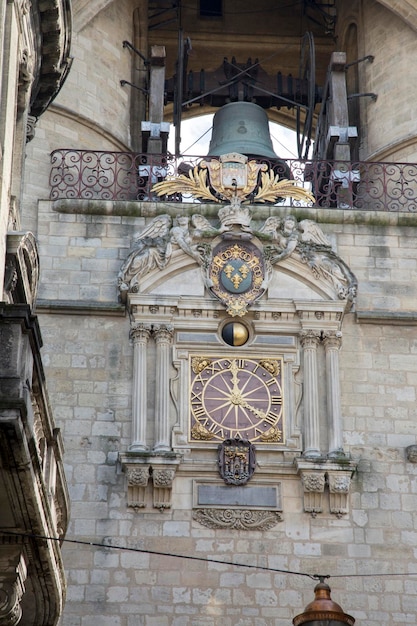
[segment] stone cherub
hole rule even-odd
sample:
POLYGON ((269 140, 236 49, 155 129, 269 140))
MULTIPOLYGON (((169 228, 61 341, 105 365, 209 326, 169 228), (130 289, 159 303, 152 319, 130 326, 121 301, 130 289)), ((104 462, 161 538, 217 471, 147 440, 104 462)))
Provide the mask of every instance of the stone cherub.
POLYGON ((190 231, 190 218, 186 215, 177 216, 174 220, 167 214, 155 217, 146 229, 135 235, 132 247, 118 274, 118 283, 121 294, 131 291, 138 291, 140 278, 156 268, 163 269, 170 262, 173 250, 177 246, 182 249, 184 253, 192 257, 201 265, 202 259, 198 242, 193 242, 204 234, 212 237, 218 233, 203 216, 193 215, 192 220, 193 229, 190 231))

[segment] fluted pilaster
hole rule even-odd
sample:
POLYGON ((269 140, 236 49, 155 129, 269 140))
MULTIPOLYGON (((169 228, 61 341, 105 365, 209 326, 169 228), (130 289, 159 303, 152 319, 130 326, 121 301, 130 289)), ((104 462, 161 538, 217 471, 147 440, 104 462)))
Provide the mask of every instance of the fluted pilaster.
POLYGON ((326 376, 327 398, 329 441, 329 448, 328 453, 330 457, 335 457, 343 455, 343 440, 340 389, 339 358, 339 352, 342 340, 342 334, 339 330, 335 332, 325 332, 323 344, 324 343, 326 358, 326 376))
POLYGON ((318 379, 317 350, 320 340, 320 333, 310 330, 300 333, 300 339, 303 350, 304 376, 304 447, 303 456, 307 458, 313 458, 321 456, 320 450, 319 423, 318 379))
POLYGON ((173 326, 169 325, 153 325, 153 333, 156 343, 156 387, 155 410, 155 440, 154 451, 158 452, 163 451, 167 451, 171 450, 170 433, 169 404, 169 383, 170 361, 170 346, 173 335, 173 326))
POLYGON ((151 331, 151 326, 143 323, 137 323, 132 326, 131 331, 131 336, 133 340, 134 350, 133 378, 132 417, 132 442, 130 448, 131 451, 143 451, 147 449, 146 439, 147 433, 147 346, 151 331))

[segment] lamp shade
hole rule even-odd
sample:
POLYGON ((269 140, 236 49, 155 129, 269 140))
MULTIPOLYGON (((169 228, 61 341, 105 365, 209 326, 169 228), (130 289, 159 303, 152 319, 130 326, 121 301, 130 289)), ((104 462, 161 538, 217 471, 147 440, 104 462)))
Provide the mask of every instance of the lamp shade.
POLYGON ((330 594, 331 589, 327 584, 322 581, 315 586, 315 599, 306 607, 305 612, 293 618, 293 626, 344 626, 342 625, 354 626, 355 620, 353 617, 344 613, 340 605, 332 600, 330 594))

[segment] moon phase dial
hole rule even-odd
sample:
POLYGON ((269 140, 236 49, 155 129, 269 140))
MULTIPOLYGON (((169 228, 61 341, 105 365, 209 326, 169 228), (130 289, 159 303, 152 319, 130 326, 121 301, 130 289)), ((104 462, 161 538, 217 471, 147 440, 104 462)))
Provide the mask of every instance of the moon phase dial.
POLYGON ((236 438, 261 443, 283 443, 283 401, 282 378, 282 357, 266 358, 215 358, 203 356, 191 357, 190 412, 190 441, 222 441, 229 438, 236 438))

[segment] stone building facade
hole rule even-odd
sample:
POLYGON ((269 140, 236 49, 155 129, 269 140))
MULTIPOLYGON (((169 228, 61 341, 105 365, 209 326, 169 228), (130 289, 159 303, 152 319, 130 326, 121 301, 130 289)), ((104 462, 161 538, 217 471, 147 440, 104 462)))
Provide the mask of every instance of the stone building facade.
POLYGON ((54 626, 62 613, 66 592, 66 581, 61 551, 61 543, 67 529, 69 514, 69 495, 64 473, 62 436, 54 420, 46 385, 41 353, 42 339, 35 307, 39 278, 39 251, 34 234, 26 229, 21 214, 21 196, 24 177, 26 145, 32 138, 36 123, 57 94, 64 81, 70 65, 69 50, 71 35, 70 4, 63 0, 48 0, 39 4, 19 0, 2 2, 0 8, 0 280, 2 286, 0 306, 0 614, 0 623, 9 626, 18 624, 54 626))
MULTIPOLYGON (((417 612, 416 557, 416 358, 415 320, 416 227, 414 85, 409 76, 416 52, 417 3, 375 1, 276 3, 223 2, 216 15, 205 15, 205 2, 178 3, 95 0, 73 2, 73 66, 63 89, 38 124, 34 140, 29 143, 22 203, 24 225, 36 234, 40 253, 40 282, 37 310, 44 343, 42 351, 54 415, 63 437, 72 513, 63 554, 68 582, 67 600, 59 626, 219 626, 285 626, 311 601, 315 575, 328 577, 334 599, 360 624, 398 626, 415 623, 417 612), (161 159, 168 123, 179 122, 175 88, 186 102, 200 85, 202 67, 205 80, 226 80, 226 94, 188 104, 181 119, 215 111, 230 100, 260 101, 272 75, 280 95, 291 93, 289 75, 307 86, 302 103, 316 130, 316 153, 307 166, 287 162, 296 183, 310 188, 316 199, 310 202, 284 194, 267 203, 260 201, 259 184, 238 201, 227 186, 214 195, 200 160, 161 159), (191 202, 180 201, 181 189, 158 196, 149 188, 183 163, 203 181, 191 202), (226 285, 224 260, 234 253, 234 269, 247 261, 260 278, 253 293, 226 285), (242 420, 249 422, 255 457, 235 439, 245 440, 242 420), (250 470, 233 465, 233 484, 229 484, 230 459, 244 458, 250 470), (164 57, 166 80, 162 119, 160 81, 164 57), (248 57, 258 59, 263 72, 253 77, 248 57), (184 85, 174 81, 176 62, 183 68, 184 85), (234 69, 246 79, 229 80, 234 69), (123 181, 110 177, 122 171, 123 181)), ((270 95, 269 118, 299 130, 301 145, 309 135, 304 115, 270 95)), ((233 164, 240 175, 248 163, 233 164)))

